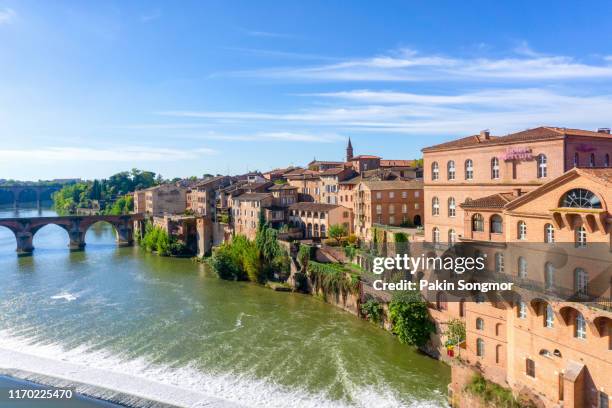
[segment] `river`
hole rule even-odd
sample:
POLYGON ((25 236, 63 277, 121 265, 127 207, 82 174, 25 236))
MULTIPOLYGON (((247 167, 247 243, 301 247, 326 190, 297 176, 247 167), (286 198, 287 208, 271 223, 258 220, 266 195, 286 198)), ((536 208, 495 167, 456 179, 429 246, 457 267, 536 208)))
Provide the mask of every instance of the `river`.
MULTIPOLYGON (((81 382, 185 406, 204 406, 293 407, 436 407, 443 406, 446 386, 450 379, 450 369, 443 364, 417 353, 383 330, 310 296, 273 291, 252 284, 220 281, 205 266, 186 259, 169 259, 146 253, 136 247, 116 248, 112 226, 100 223, 88 230, 85 251, 71 252, 67 249, 68 235, 62 228, 53 225, 42 228, 34 238, 34 255, 26 257, 16 257, 14 236, 7 228, 0 228, 0 365, 12 364, 19 369, 81 382)), ((19 216, 55 215, 51 210, 19 209, 19 216)), ((16 217, 13 209, 0 210, 0 217, 16 217)))

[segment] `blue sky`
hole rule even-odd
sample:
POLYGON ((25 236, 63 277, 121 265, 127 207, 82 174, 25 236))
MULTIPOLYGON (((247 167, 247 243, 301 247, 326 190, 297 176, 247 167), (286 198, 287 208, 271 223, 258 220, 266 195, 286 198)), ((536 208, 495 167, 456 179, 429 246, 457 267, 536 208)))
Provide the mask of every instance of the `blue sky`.
POLYGON ((167 177, 222 173, 304 164, 313 159, 342 160, 347 137, 351 137, 357 154, 376 154, 390 159, 419 158, 421 147, 488 129, 497 135, 542 125, 590 128, 612 127, 612 2, 518 1, 508 2, 310 1, 199 1, 195 2, 115 1, 0 1, 0 178, 30 179, 72 177, 104 177, 118 171, 135 167, 156 171, 167 177))

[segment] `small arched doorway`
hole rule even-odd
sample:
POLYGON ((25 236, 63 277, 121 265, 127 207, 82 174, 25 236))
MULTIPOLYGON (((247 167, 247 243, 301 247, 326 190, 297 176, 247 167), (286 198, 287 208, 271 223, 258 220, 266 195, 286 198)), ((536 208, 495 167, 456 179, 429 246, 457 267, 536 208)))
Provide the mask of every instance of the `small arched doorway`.
POLYGON ((413 224, 416 226, 421 226, 422 224, 421 220, 421 216, 417 214, 413 218, 413 224))

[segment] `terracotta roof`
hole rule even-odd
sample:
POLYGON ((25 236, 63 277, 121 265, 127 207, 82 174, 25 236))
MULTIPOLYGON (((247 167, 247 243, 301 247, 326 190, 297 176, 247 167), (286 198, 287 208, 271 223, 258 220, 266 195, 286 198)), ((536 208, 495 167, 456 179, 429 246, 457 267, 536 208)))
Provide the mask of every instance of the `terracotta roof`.
POLYGON ((459 205, 464 208, 489 208, 500 209, 510 202, 517 198, 514 194, 510 193, 498 193, 495 194, 479 198, 467 201, 459 205))
POLYGON ((321 165, 319 164, 328 165, 342 165, 345 163, 341 161, 326 161, 314 160, 309 163, 309 167, 311 165, 321 165))
POLYGON ((412 179, 414 180, 386 180, 382 181, 368 180, 363 180, 362 183, 372 190, 389 190, 412 189, 423 189, 423 180, 412 179))
POLYGON ((380 157, 379 156, 369 155, 359 155, 352 158, 351 157, 351 161, 353 161, 361 159, 380 159, 380 157))
POLYGON ((494 136, 492 135, 487 138, 482 135, 474 135, 432 146, 422 149, 423 152, 441 150, 493 145, 517 142, 521 142, 562 138, 566 136, 596 137, 605 138, 612 138, 612 135, 600 132, 575 129, 552 127, 538 127, 523 131, 502 136, 494 136))
POLYGON ((383 167, 417 167, 416 164, 416 160, 380 160, 380 166, 383 167))
POLYGON ((591 168, 579 168, 577 169, 579 173, 584 173, 598 179, 607 184, 612 184, 612 168, 606 167, 595 167, 591 168))
POLYGON ((335 167, 326 170, 319 173, 319 175, 324 176, 336 175, 341 173, 345 171, 347 169, 343 167, 335 167))
POLYGON ((339 205, 327 204, 323 203, 307 202, 301 202, 293 204, 288 207, 293 210, 317 211, 329 211, 340 207, 339 205))
POLYGON ((292 186, 288 184, 276 184, 272 186, 267 190, 287 190, 298 189, 298 187, 292 186))
POLYGON ((269 193, 244 193, 233 198, 242 201, 259 201, 261 200, 273 196, 269 193))

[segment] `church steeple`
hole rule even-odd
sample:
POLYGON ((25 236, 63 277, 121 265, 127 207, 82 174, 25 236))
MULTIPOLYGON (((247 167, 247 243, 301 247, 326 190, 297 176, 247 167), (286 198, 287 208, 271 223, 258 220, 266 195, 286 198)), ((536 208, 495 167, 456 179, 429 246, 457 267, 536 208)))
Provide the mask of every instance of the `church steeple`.
POLYGON ((350 137, 349 137, 347 146, 346 151, 346 160, 347 162, 351 160, 353 157, 353 149, 350 137))

